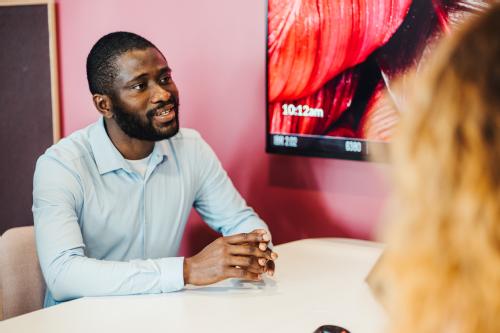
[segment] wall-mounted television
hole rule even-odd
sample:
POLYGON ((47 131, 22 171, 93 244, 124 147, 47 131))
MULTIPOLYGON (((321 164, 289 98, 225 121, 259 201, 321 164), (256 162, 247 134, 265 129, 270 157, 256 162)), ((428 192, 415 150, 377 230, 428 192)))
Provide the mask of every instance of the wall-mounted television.
POLYGON ((397 78, 404 81, 404 75, 421 67, 432 54, 433 46, 443 34, 450 33, 470 15, 475 15, 488 8, 489 0, 267 0, 267 88, 267 129, 266 152, 358 160, 367 160, 375 149, 384 149, 390 141, 401 113, 397 106, 405 91, 390 89, 397 78))

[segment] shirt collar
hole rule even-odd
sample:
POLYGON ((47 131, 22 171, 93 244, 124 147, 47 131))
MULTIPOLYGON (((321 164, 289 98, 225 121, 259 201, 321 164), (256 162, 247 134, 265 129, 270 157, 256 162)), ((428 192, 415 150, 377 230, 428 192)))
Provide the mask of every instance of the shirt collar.
MULTIPOLYGON (((90 133, 89 141, 92 149, 98 170, 101 175, 111 171, 122 169, 126 170, 127 172, 131 172, 130 168, 125 159, 113 144, 106 131, 103 118, 102 116, 95 125, 90 133)), ((164 161, 168 155, 168 144, 166 139, 155 143, 153 151, 151 155, 150 163, 154 163, 155 166, 164 161)))

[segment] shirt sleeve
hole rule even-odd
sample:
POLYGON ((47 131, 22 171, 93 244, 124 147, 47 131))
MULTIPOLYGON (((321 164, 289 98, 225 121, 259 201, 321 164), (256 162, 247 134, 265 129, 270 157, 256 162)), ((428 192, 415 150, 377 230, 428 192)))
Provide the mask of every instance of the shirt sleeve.
POLYGON ((251 207, 249 207, 236 189, 223 168, 215 153, 203 139, 199 139, 197 153, 198 159, 197 164, 199 177, 198 184, 198 189, 195 198, 194 207, 209 226, 216 231, 226 236, 244 232, 249 232, 256 229, 269 229, 265 222, 261 220, 251 207))
POLYGON ((183 271, 183 257, 176 257, 147 260, 134 260, 127 262, 100 260, 85 256, 85 247, 78 219, 78 213, 83 204, 84 195, 78 174, 71 167, 54 158, 44 155, 37 162, 34 178, 33 201, 33 210, 37 250, 41 268, 48 288, 56 301, 64 301, 84 296, 102 296, 159 293, 175 291, 184 288, 183 271))

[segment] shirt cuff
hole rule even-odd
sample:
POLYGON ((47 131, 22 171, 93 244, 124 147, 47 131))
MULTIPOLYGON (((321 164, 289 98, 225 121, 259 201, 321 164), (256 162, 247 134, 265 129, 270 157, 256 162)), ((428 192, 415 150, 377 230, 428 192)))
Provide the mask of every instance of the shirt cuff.
POLYGON ((161 272, 161 292, 171 292, 180 290, 184 288, 184 280, 183 271, 184 261, 184 257, 170 257, 168 258, 163 258, 159 259, 159 265, 161 272))

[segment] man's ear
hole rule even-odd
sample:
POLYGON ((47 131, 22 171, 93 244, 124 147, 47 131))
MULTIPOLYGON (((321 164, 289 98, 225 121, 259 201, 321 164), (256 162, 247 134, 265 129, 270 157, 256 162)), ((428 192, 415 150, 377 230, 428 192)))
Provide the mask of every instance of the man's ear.
POLYGON ((113 117, 112 106, 112 102, 109 96, 108 95, 100 94, 93 94, 92 98, 95 106, 99 113, 100 113, 104 116, 102 117, 108 118, 108 119, 113 117))

